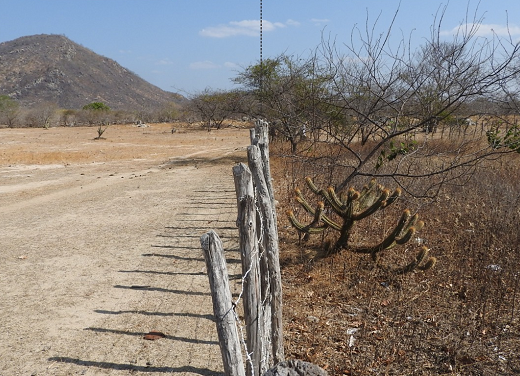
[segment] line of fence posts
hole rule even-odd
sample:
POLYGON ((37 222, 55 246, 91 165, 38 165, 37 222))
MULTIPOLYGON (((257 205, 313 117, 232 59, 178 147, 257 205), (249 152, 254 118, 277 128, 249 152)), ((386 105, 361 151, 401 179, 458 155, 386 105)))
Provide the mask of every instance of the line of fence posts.
POLYGON ((251 144, 247 149, 248 165, 241 163, 233 167, 233 173, 238 207, 237 225, 239 232, 239 246, 242 263, 242 294, 246 335, 243 341, 237 328, 240 324, 231 297, 223 248, 217 234, 212 230, 201 237, 201 243, 207 266, 220 346, 226 375, 242 376, 246 371, 248 376, 261 375, 274 365, 284 360, 282 321, 282 290, 279 257, 279 250, 275 201, 269 162, 268 125, 265 121, 257 121, 250 134, 251 144), (245 346, 246 367, 243 363, 243 356, 240 349, 241 344, 245 346), (220 256, 213 255, 220 252, 220 256))

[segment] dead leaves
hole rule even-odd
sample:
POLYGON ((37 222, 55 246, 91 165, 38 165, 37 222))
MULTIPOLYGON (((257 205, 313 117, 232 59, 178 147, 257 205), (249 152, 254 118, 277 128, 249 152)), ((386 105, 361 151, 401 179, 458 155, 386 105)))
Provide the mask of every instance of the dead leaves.
POLYGON ((163 338, 167 337, 166 336, 164 333, 157 331, 150 331, 149 333, 145 334, 143 338, 146 340, 157 340, 163 338))

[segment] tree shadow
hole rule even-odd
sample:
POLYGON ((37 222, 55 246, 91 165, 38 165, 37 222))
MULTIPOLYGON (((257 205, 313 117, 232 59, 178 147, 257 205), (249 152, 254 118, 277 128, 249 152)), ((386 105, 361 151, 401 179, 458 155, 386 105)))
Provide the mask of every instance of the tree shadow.
POLYGON ((190 366, 174 367, 136 366, 138 365, 120 363, 104 362, 90 361, 67 357, 52 357, 47 360, 51 362, 73 364, 88 367, 117 370, 137 372, 150 373, 154 372, 159 373, 193 373, 205 376, 224 376, 224 373, 216 372, 212 370, 190 366))
MULTIPOLYGON (((133 285, 129 286, 119 285, 114 285, 114 288, 124 289, 137 290, 150 291, 157 292, 161 292, 177 294, 185 295, 198 296, 211 296, 211 292, 190 291, 170 289, 161 288, 157 287, 153 287, 146 285, 133 285)), ((232 297, 237 297, 240 295, 237 293, 231 293, 232 297)))
MULTIPOLYGON (((207 274, 203 272, 170 272, 158 271, 136 270, 119 270, 120 273, 140 273, 144 274, 163 275, 176 276, 174 275, 193 276, 206 276, 207 274)), ((241 274, 229 274, 228 276, 229 280, 234 280, 243 278, 241 274)))
POLYGON ((98 310, 94 310, 94 312, 101 314, 119 315, 122 314, 138 314, 148 316, 179 317, 186 317, 199 318, 206 319, 211 321, 215 321, 214 315, 210 314, 199 314, 187 312, 183 313, 174 313, 158 312, 154 312, 138 310, 128 310, 124 311, 122 310, 118 311, 98 310))
MULTIPOLYGON (((149 253, 145 253, 147 254, 142 254, 143 257, 156 257, 171 258, 179 260, 192 261, 197 261, 204 262, 206 261, 202 258, 185 257, 176 255, 167 254, 149 253)), ((225 261, 229 264, 240 264, 242 260, 234 259, 228 259, 225 261)), ((167 246, 162 246, 152 245, 152 247, 161 248, 175 248, 177 247, 167 246)), ((232 252, 236 252, 233 249, 232 252)))
POLYGON ((208 296, 212 295, 208 292, 189 291, 172 289, 168 289, 156 287, 153 287, 145 285, 133 285, 129 286, 119 285, 115 285, 114 288, 124 289, 139 290, 170 293, 176 294, 196 296, 208 296))
MULTIPOLYGON (((173 230, 196 230, 200 231, 202 227, 198 226, 194 226, 178 227, 173 227, 169 226, 165 228, 170 231, 173 230)), ((218 227, 214 230, 228 230, 237 231, 237 227, 235 226, 220 226, 222 227, 218 227)), ((224 222, 221 223, 232 223, 228 221, 224 222)), ((210 221, 212 223, 217 221, 210 221)), ((207 219, 205 222, 208 223, 207 219)))
MULTIPOLYGON (((148 254, 142 254, 142 256, 147 257, 157 257, 170 258, 179 260, 192 261, 197 261, 204 262, 204 258, 200 258, 186 257, 168 254, 146 253, 148 254)), ((151 247, 164 248, 171 248, 173 247, 167 246, 153 246, 151 247)))
POLYGON ((124 273, 137 273, 142 274, 163 275, 167 275, 172 276, 176 275, 193 276, 203 276, 206 274, 203 272, 170 272, 158 271, 136 270, 120 270, 117 272, 124 273))
POLYGON ((233 155, 227 155, 216 157, 200 157, 193 158, 179 157, 173 158, 167 161, 162 167, 164 169, 171 169, 175 167, 180 167, 193 166, 197 168, 204 167, 208 167, 222 165, 229 165, 231 166, 237 163, 246 161, 246 159, 242 156, 231 154, 233 155))

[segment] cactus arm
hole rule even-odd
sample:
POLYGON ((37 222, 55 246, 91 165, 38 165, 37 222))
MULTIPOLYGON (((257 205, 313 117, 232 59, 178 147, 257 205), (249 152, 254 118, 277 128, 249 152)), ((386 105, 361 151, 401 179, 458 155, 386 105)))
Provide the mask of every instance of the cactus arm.
POLYGON ((305 179, 308 186, 311 190, 311 191, 317 195, 321 196, 328 201, 330 201, 330 197, 328 197, 328 193, 327 191, 323 189, 319 189, 314 183, 310 177, 308 177, 305 179))
POLYGON ((355 215, 354 214, 354 219, 356 220, 360 220, 365 218, 371 215, 381 208, 382 207, 384 207, 384 202, 388 199, 389 193, 389 191, 385 189, 381 194, 379 198, 369 207, 362 212, 355 215))
POLYGON ((336 213, 340 215, 345 209, 344 204, 336 194, 332 186, 327 189, 328 196, 327 194, 328 199, 327 201, 336 213))
MULTIPOLYGON (((295 189, 296 197, 296 201, 300 203, 303 208, 309 213, 314 216, 316 215, 316 210, 310 206, 310 204, 304 199, 303 195, 299 189, 295 189)), ((331 219, 327 216, 325 214, 321 213, 321 217, 320 219, 328 226, 338 231, 340 231, 341 227, 340 225, 331 219)))
POLYGON ((321 194, 321 190, 316 187, 316 186, 310 177, 306 177, 305 180, 308 186, 314 194, 320 195, 321 194))
POLYGON ((421 230, 424 226, 424 222, 422 221, 418 221, 418 216, 417 214, 412 217, 408 223, 408 224, 405 229, 403 229, 400 235, 399 234, 400 238, 396 238, 396 244, 402 245, 403 244, 407 243, 415 233, 421 230))
POLYGON ((434 257, 430 257, 427 262, 422 265, 420 265, 416 268, 422 271, 428 270, 434 267, 437 261, 438 260, 434 257))
POLYGON ((371 206, 376 198, 376 195, 384 189, 381 185, 376 184, 376 179, 371 179, 369 184, 364 186, 360 193, 359 203, 361 208, 365 208, 371 206))
POLYGON ((388 198, 384 204, 384 207, 387 207, 394 203, 401 195, 402 192, 400 188, 396 188, 396 189, 388 198))
POLYGON ((341 226, 336 222, 329 218, 327 215, 323 214, 322 213, 321 220, 330 227, 337 231, 341 231, 341 226))
MULTIPOLYGON (((405 227, 410 219, 410 215, 411 215, 409 210, 405 210, 395 228, 387 235, 385 239, 376 246, 368 247, 362 247, 354 250, 354 252, 359 253, 371 253, 375 260, 375 255, 379 252, 383 250, 388 249, 394 246, 396 242, 396 238, 399 237, 405 227)), ((404 242, 406 236, 408 241, 416 230, 412 227, 407 229, 405 235, 401 238, 404 242)))
POLYGON ((364 186, 361 191, 360 194, 360 199, 363 200, 367 199, 367 197, 375 191, 376 185, 376 179, 373 178, 369 183, 369 184, 364 186))
POLYGON ((343 208, 342 209, 343 203, 339 199, 335 193, 333 188, 331 186, 326 190, 318 188, 314 183, 310 177, 306 177, 306 182, 311 191, 317 195, 321 196, 331 207, 338 215, 341 215, 343 208))
POLYGON ((404 274, 409 273, 416 269, 423 271, 427 270, 431 268, 435 265, 436 261, 435 257, 431 257, 424 263, 422 262, 428 257, 429 253, 429 249, 423 246, 421 250, 414 260, 407 265, 403 267, 391 271, 396 274, 404 274))
MULTIPOLYGON (((307 200, 304 198, 300 190, 296 188, 295 192, 296 194, 296 198, 295 196, 296 201, 300 203, 303 208, 310 214, 314 216, 316 213, 315 214, 315 209, 311 207, 307 200)), ((321 220, 327 224, 329 226, 339 231, 341 227, 339 224, 334 221, 324 214, 322 214, 321 220)))
POLYGON ((288 211, 287 215, 292 225, 299 231, 308 234, 319 233, 325 230, 327 227, 326 225, 322 226, 317 226, 313 227, 314 224, 315 226, 315 221, 311 222, 312 223, 308 225, 304 225, 300 222, 297 219, 294 215, 293 211, 288 211))
POLYGON ((395 239, 395 243, 401 245, 402 245, 408 242, 416 232, 416 230, 414 227, 410 227, 405 233, 402 237, 398 238, 395 239))
POLYGON ((315 215, 315 210, 314 210, 303 196, 300 190, 298 189, 295 190, 296 195, 295 200, 300 203, 303 208, 309 213, 312 215, 315 215))

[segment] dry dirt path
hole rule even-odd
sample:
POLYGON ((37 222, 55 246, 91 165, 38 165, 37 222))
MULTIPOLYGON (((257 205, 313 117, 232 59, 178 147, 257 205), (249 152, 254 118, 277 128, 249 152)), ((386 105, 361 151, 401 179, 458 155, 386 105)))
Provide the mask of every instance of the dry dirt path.
MULTIPOLYGON (((0 129, 0 375, 156 375, 172 373, 182 375, 221 375, 222 368, 208 284, 199 238, 207 230, 214 229, 221 235, 231 267, 230 274, 235 275, 239 272, 235 221, 236 209, 231 169, 233 161, 245 159, 248 133, 247 129, 229 129, 209 134, 204 131, 171 134, 169 126, 158 126, 143 130, 128 126, 110 129, 106 132, 107 140, 92 143, 93 129, 14 130, 0 129), (147 340, 143 336, 151 331, 163 332, 166 338, 147 340)), ((231 284, 238 289, 239 280, 231 284)))

